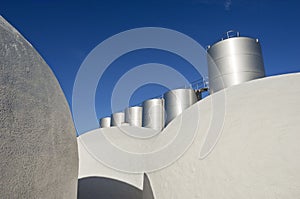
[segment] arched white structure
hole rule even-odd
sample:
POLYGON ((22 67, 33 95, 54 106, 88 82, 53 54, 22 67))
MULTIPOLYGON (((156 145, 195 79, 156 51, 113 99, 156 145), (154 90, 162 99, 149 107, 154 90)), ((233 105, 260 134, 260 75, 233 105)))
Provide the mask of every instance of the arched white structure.
MULTIPOLYGON (((169 139, 173 138, 172 132, 181 124, 180 129, 186 131, 190 128, 191 124, 197 124, 196 137, 188 149, 175 163, 156 171, 148 173, 153 193, 155 199, 180 199, 185 198, 222 199, 278 198, 293 199, 299 197, 300 193, 300 102, 300 73, 296 73, 265 78, 244 83, 224 90, 226 94, 225 120, 221 136, 217 143, 209 155, 203 159, 199 159, 201 147, 205 141, 210 124, 212 113, 212 98, 222 94, 218 92, 195 104, 182 113, 182 117, 177 117, 156 138, 155 142, 150 139, 144 140, 142 145, 134 145, 133 138, 129 138, 117 128, 97 129, 80 136, 78 140, 80 165, 79 178, 90 176, 103 176, 123 181, 142 189, 143 174, 129 174, 112 169, 97 161, 91 151, 86 150, 85 144, 98 142, 94 135, 101 133, 121 148, 128 150, 146 151, 162 145, 169 139), (200 113, 199 118, 194 115, 200 113)), ((135 127, 125 127, 129 129, 135 127)))

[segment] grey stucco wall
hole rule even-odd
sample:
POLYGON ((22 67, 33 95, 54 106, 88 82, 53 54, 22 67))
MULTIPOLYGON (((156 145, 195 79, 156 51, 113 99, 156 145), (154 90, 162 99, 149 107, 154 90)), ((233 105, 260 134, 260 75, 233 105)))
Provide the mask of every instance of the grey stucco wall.
POLYGON ((24 39, 21 34, 0 16, 0 130, 0 198, 76 198, 77 188, 78 164, 78 159, 76 139, 76 135, 68 105, 63 93, 58 82, 49 67, 29 42, 24 39))

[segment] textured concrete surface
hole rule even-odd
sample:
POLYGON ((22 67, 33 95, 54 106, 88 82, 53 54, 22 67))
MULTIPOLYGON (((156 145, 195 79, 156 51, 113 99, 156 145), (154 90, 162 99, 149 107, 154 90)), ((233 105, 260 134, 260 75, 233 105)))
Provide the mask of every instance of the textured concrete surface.
MULTIPOLYGON (((142 189, 143 185, 143 174, 131 174, 118 171, 111 168, 103 164, 97 160, 85 146, 81 139, 83 135, 87 135, 89 138, 88 134, 90 133, 86 133, 78 137, 78 142, 79 164, 79 171, 78 178, 81 179, 95 176, 100 177, 109 178, 124 182, 140 189, 142 189)), ((118 129, 114 127, 112 128, 104 128, 107 129, 118 129)), ((95 132, 96 135, 99 132, 95 132)), ((91 141, 94 140, 93 138, 91 141)))
MULTIPOLYGON (((162 199, 173 198, 171 199, 192 198, 215 199, 283 198, 288 199, 300 198, 300 147, 299 143, 300 137, 300 73, 266 78, 245 83, 225 90, 226 96, 226 114, 222 134, 213 151, 204 159, 199 158, 201 147, 205 139, 211 116, 212 105, 210 96, 198 104, 198 110, 203 113, 199 125, 197 136, 193 144, 185 154, 172 165, 162 170, 148 174, 153 190, 156 199, 162 199)), ((221 92, 214 95, 221 95, 221 92)))
POLYGON ((0 198, 76 198, 77 190, 78 162, 76 136, 69 108, 63 93, 58 82, 49 67, 29 42, 24 39, 20 33, 0 16, 0 123, 1 127, 0 136, 0 198))
MULTIPOLYGON (((300 73, 296 73, 259 79, 229 88, 208 97, 183 112, 182 117, 175 118, 156 138, 141 140, 137 143, 134 139, 126 135, 117 128, 97 129, 82 135, 78 138, 79 146, 80 174, 85 175, 96 175, 109 177, 126 182, 141 189, 141 174, 128 174, 106 167, 98 159, 97 143, 101 143, 99 134, 104 134, 106 138, 119 147, 127 151, 136 151, 147 152, 164 145, 166 141, 174 138, 174 133, 177 128, 186 133, 192 130, 193 126, 197 126, 195 139, 187 151, 177 160, 169 166, 147 174, 149 183, 155 199, 175 199, 190 198, 217 199, 221 198, 228 199, 277 198, 286 198, 290 199, 299 198, 300 194, 300 147, 299 143, 300 137, 300 73), (225 113, 223 129, 219 140, 209 155, 203 159, 199 159, 201 148, 209 136, 207 133, 211 123, 212 110, 217 107, 212 107, 212 97, 219 99, 225 93, 225 113)), ((145 131, 141 128, 141 133, 145 131)))

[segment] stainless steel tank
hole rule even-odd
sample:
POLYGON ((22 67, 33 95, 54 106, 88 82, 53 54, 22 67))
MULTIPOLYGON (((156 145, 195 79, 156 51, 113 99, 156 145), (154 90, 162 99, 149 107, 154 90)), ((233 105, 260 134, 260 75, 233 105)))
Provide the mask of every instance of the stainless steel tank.
POLYGON ((116 112, 118 113, 113 113, 111 116, 111 126, 121 126, 123 122, 124 123, 125 121, 124 112, 116 112))
POLYGON ((100 121, 100 126, 101 128, 105 128, 110 127, 111 123, 111 117, 103 117, 105 118, 101 118, 100 121))
POLYGON ((238 33, 236 37, 229 37, 212 45, 211 47, 208 47, 207 53, 208 65, 209 79, 209 83, 210 93, 213 93, 228 87, 242 83, 248 81, 255 79, 264 77, 265 73, 261 47, 258 39, 255 39, 247 37, 239 37, 238 33))
POLYGON ((142 125, 142 114, 143 108, 139 106, 133 106, 135 107, 130 107, 125 109, 125 121, 127 124, 128 122, 130 126, 134 126, 141 127, 142 125))
POLYGON ((177 90, 172 90, 164 94, 165 107, 166 115, 166 124, 167 124, 173 119, 177 116, 181 114, 183 111, 196 102, 197 102, 197 97, 194 90, 192 89, 175 89, 177 90))
POLYGON ((164 100, 162 99, 151 99, 143 102, 143 127, 145 127, 160 131, 164 128, 164 122, 165 124, 164 117, 164 100))

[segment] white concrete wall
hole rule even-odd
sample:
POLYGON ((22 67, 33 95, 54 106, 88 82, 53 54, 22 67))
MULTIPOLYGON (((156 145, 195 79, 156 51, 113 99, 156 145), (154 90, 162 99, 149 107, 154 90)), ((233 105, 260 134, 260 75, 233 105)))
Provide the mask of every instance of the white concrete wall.
MULTIPOLYGON (((88 134, 81 135, 78 139, 79 163, 79 179, 83 178, 96 176, 101 177, 105 177, 114 179, 125 182, 136 187, 140 189, 142 189, 143 185, 143 174, 131 174, 118 171, 111 168, 103 164, 94 157, 85 147, 83 142, 82 141, 82 137, 85 136, 89 136, 89 132, 88 134)), ((98 133, 98 129, 94 132, 98 133)), ((90 140, 93 141, 98 141, 96 140, 90 140)))
POLYGON ((267 78, 246 83, 226 90, 226 117, 221 137, 211 154, 203 160, 199 159, 199 149, 204 140, 211 112, 210 105, 211 96, 198 104, 203 116, 199 122, 199 130, 197 138, 189 150, 174 164, 162 170, 149 174, 155 197, 159 199, 205 198, 209 199, 274 198, 299 198, 300 194, 300 83, 300 74, 291 74, 267 78))
MULTIPOLYGON (((102 165, 97 160, 97 143, 101 143, 99 134, 102 133, 120 148, 130 151, 141 151, 145 153, 161 147, 171 140, 176 140, 179 136, 186 135, 188 138, 180 137, 182 144, 187 144, 186 140, 190 140, 191 132, 196 130, 195 138, 185 153, 171 165, 152 172, 147 172, 155 199, 205 198, 209 199, 244 198, 299 198, 300 192, 300 73, 265 78, 253 81, 229 88, 208 97, 189 108, 182 114, 182 118, 178 117, 160 134, 150 139, 140 140, 136 143, 136 139, 124 135, 118 128, 98 129, 83 135, 79 137, 80 177, 91 175, 97 175, 115 178, 141 188, 142 174, 128 174, 114 170, 102 165), (213 146, 215 140, 211 130, 219 125, 222 129, 218 142, 210 153, 204 158, 200 158, 201 151, 203 146, 213 146), (213 123, 222 118, 222 107, 225 115, 223 124, 213 123), (83 140, 90 152, 86 153, 86 148, 82 148, 81 138, 83 140), (179 133, 174 133, 179 128, 179 133)), ((157 158, 158 162, 164 160, 157 158)))

